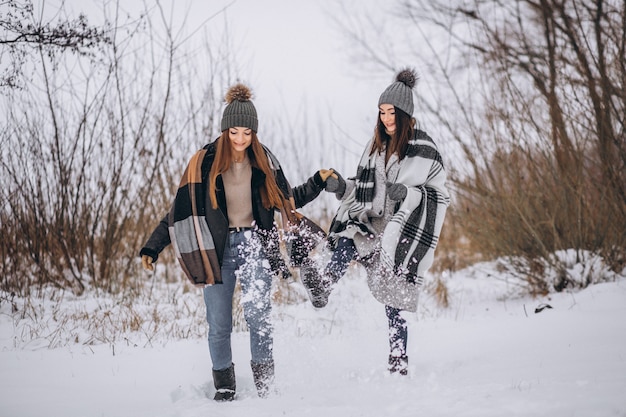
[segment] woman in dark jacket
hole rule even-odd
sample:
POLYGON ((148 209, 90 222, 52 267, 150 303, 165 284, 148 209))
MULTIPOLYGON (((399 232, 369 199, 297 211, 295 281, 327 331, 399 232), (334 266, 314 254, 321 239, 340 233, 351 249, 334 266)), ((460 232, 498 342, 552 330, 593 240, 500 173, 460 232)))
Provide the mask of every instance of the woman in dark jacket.
POLYGON ((191 159, 182 179, 172 209, 160 222, 140 252, 143 268, 151 271, 161 251, 171 243, 186 275, 195 285, 203 287, 207 319, 209 326, 208 342, 213 366, 213 377, 216 390, 214 399, 219 401, 234 400, 236 386, 231 347, 233 293, 238 279, 242 290, 241 299, 245 318, 250 331, 251 365, 259 396, 264 397, 269 393, 274 377, 273 342, 270 318, 270 295, 272 276, 290 272, 280 254, 278 234, 274 221, 275 211, 283 209, 286 200, 292 199, 296 207, 301 207, 318 196, 332 170, 320 170, 304 184, 292 190, 274 154, 259 142, 257 135, 258 119, 249 88, 241 83, 229 88, 221 124, 222 133, 220 137, 196 153, 191 159))

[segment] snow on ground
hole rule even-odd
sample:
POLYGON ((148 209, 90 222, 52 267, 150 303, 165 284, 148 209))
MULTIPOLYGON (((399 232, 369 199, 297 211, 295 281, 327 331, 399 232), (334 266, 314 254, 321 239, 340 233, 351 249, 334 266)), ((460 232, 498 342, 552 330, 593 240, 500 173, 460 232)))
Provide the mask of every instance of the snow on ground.
POLYGON ((308 304, 278 305, 274 307, 276 376, 277 393, 265 400, 257 398, 249 365, 248 334, 243 332, 234 334, 233 343, 239 398, 231 403, 214 403, 208 348, 203 337, 138 345, 131 341, 90 345, 71 343, 53 349, 37 344, 15 345, 15 326, 3 301, 0 318, 0 417, 39 416, 187 416, 300 416, 348 417, 353 416, 475 416, 626 417, 626 281, 623 277, 576 292, 559 293, 540 298, 510 298, 511 286, 505 281, 474 272, 457 273, 447 279, 451 307, 442 310, 428 295, 423 296, 418 314, 409 314, 409 377, 389 376, 386 370, 387 348, 387 326, 383 307, 371 297, 363 278, 357 273, 340 281, 326 309, 316 310, 308 304), (534 309, 545 304, 552 306, 536 314, 534 309))

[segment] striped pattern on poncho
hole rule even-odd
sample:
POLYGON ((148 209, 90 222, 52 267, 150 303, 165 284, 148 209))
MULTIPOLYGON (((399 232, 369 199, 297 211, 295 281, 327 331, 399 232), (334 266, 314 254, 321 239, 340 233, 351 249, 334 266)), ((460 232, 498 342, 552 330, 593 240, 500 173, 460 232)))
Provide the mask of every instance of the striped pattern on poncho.
POLYGON ((202 149, 194 154, 185 170, 178 188, 175 199, 169 214, 169 230, 170 238, 178 260, 185 274, 194 285, 199 286, 212 285, 216 283, 221 283, 221 271, 212 235, 205 218, 205 185, 202 181, 202 163, 206 154, 206 149, 202 149))
MULTIPOLYGON (((417 129, 414 138, 410 140, 406 156, 401 162, 395 178, 386 178, 388 182, 404 184, 407 188, 407 195, 385 227, 380 242, 380 260, 396 275, 410 282, 418 283, 432 264, 446 210, 450 200, 445 184, 446 176, 441 156, 433 140, 423 131, 417 129)), ((355 232, 365 234, 374 232, 369 228, 367 216, 382 210, 386 197, 386 184, 377 182, 376 170, 382 168, 376 166, 377 156, 369 154, 372 142, 370 141, 359 163, 353 191, 344 198, 332 223, 329 237, 331 241, 340 236, 353 237, 355 232)))

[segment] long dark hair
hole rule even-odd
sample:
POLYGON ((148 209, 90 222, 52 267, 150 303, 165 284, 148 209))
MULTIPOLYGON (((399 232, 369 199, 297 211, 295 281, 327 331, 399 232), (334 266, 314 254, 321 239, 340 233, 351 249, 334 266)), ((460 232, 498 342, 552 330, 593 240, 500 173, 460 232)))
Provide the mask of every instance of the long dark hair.
MULTIPOLYGON (((265 181, 260 190, 263 207, 267 209, 274 207, 280 209, 283 205, 283 201, 282 194, 276 182, 274 173, 271 168, 266 154, 256 134, 256 132, 252 131, 252 140, 250 145, 246 150, 248 156, 250 160, 251 166, 258 168, 265 174, 265 181)), ((215 210, 218 206, 216 191, 216 182, 217 176, 228 170, 232 162, 232 147, 227 128, 217 141, 216 155, 209 175, 209 189, 211 204, 215 210)))
POLYGON ((381 152, 386 149, 385 163, 388 161, 392 154, 396 153, 401 161, 405 157, 409 141, 414 137, 415 127, 416 122, 414 118, 394 105, 396 130, 392 135, 388 134, 379 114, 377 123, 374 134, 374 139, 370 153, 371 156, 375 152, 381 152))

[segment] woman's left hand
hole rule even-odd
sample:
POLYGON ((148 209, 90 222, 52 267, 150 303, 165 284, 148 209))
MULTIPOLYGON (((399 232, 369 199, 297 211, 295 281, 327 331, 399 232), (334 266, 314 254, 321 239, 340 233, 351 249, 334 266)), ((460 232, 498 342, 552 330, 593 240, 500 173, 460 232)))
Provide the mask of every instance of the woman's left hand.
POLYGON ((141 258, 142 267, 147 271, 154 271, 153 258, 148 255, 143 254, 141 258))
POLYGON ((387 194, 390 199, 394 201, 401 201, 405 199, 407 195, 407 187, 400 183, 393 183, 387 182, 386 184, 387 194))

